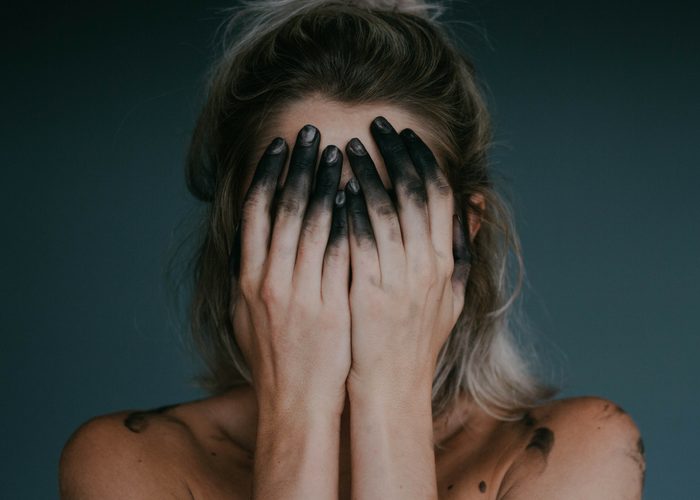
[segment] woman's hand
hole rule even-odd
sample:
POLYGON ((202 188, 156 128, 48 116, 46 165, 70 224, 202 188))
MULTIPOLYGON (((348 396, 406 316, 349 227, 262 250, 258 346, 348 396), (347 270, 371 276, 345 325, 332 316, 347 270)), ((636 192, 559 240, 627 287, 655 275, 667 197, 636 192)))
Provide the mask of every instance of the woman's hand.
POLYGON ((362 391, 386 389, 391 393, 398 388, 413 390, 418 386, 430 388, 439 351, 456 323, 463 307, 465 289, 470 265, 465 229, 455 214, 453 193, 432 152, 409 128, 399 135, 382 116, 372 122, 371 131, 384 159, 396 195, 396 207, 384 186, 370 157, 358 139, 349 140, 346 151, 357 180, 346 188, 352 277, 350 294, 352 363, 348 379, 348 390, 358 386, 362 391), (354 193, 353 186, 362 187, 354 193))
POLYGON ((299 133, 291 158, 287 178, 275 204, 278 179, 286 160, 287 146, 280 137, 270 144, 260 160, 245 198, 240 228, 240 263, 232 261, 240 288, 232 291, 232 320, 236 339, 250 367, 258 401, 270 409, 284 411, 301 406, 307 409, 342 413, 345 397, 345 383, 351 361, 349 305, 348 301, 349 255, 344 195, 337 191, 342 165, 342 154, 336 146, 328 146, 321 155, 314 192, 309 201, 320 139, 318 129, 307 124, 299 133))

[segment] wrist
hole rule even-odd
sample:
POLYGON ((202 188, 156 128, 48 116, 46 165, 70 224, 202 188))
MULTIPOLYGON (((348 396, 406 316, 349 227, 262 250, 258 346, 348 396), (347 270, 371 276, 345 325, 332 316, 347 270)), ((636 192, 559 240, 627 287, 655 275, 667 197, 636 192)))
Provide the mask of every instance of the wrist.
POLYGON ((343 410, 345 399, 344 392, 342 398, 311 392, 304 394, 296 394, 292 392, 284 392, 256 391, 258 410, 258 420, 278 422, 282 419, 290 419, 304 421, 334 422, 340 418, 343 410))
POLYGON ((369 376, 367 371, 361 373, 351 368, 346 381, 346 389, 349 395, 355 395, 360 397, 376 395, 380 397, 390 395, 399 397, 404 396, 412 399, 418 394, 432 393, 432 387, 434 371, 427 367, 421 370, 414 368, 410 370, 402 370, 400 375, 395 374, 400 370, 395 370, 390 373, 381 372, 375 369, 369 376))
POLYGON ((431 408, 432 400, 432 378, 427 376, 399 379, 399 380, 386 377, 381 378, 375 377, 369 378, 365 377, 349 376, 346 384, 348 397, 352 408, 361 407, 379 407, 391 412, 392 408, 411 410, 423 411, 431 408))

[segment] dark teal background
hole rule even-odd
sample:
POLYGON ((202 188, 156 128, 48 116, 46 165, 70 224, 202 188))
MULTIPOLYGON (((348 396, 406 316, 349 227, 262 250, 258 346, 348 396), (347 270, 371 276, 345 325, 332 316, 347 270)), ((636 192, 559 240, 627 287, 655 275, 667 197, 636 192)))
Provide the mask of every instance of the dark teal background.
MULTIPOLYGON (((2 219, 2 324, 0 372, 3 408, 0 419, 2 459, 0 493, 3 498, 56 498, 58 453, 71 432, 88 417, 126 408, 152 407, 201 396, 187 381, 195 366, 178 331, 178 316, 170 312, 164 270, 168 259, 198 209, 184 186, 183 157, 198 108, 203 74, 214 53, 211 41, 219 19, 212 9, 224 2, 56 2, 7 13, 3 22, 2 219)), ((634 416, 646 444, 648 467, 645 499, 691 499, 700 491, 700 386, 696 360, 699 356, 700 236, 698 128, 700 77, 694 3, 477 1, 450 10, 445 18, 475 23, 488 39, 459 23, 490 93, 496 129, 495 168, 505 177, 520 229, 529 283, 523 298, 533 328, 565 388, 563 396, 598 395, 614 400, 634 416)))

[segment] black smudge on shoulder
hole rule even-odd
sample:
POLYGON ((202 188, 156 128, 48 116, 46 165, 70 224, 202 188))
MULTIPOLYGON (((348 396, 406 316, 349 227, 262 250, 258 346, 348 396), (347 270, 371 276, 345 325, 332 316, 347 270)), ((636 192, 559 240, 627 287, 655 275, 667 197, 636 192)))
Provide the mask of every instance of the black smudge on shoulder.
POLYGON ((123 421, 124 426, 134 433, 139 433, 146 429, 148 425, 149 417, 156 415, 162 415, 167 411, 178 406, 179 404, 174 404, 166 405, 149 410, 137 411, 130 413, 123 421))
POLYGON ((544 459, 546 460, 554 444, 554 433, 548 427, 540 427, 535 430, 531 439, 526 448, 526 450, 532 449, 536 449, 541 451, 544 459))
POLYGON ((526 412, 524 416, 522 417, 521 421, 525 426, 530 427, 534 426, 535 422, 535 420, 530 413, 531 412, 526 412))
POLYGON ((485 481, 481 480, 478 486, 480 492, 482 493, 486 492, 487 486, 485 482, 485 481))
POLYGON ((628 413, 619 405, 612 403, 607 402, 603 404, 602 413, 604 414, 604 418, 608 418, 614 415, 625 415, 628 413), (611 408, 612 405, 612 410, 611 408))
POLYGON ((646 470, 645 448, 641 434, 636 441, 633 448, 629 450, 627 454, 637 465, 639 469, 640 473, 641 485, 642 491, 644 490, 646 470))

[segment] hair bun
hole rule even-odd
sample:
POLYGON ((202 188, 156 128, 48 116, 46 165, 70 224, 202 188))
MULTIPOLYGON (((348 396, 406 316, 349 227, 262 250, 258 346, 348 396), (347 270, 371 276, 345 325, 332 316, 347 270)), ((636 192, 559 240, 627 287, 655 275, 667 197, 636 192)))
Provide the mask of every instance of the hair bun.
POLYGON ((434 21, 444 13, 445 8, 439 1, 419 0, 240 0, 238 6, 221 9, 235 15, 239 14, 243 17, 251 15, 287 18, 296 14, 320 7, 336 5, 352 6, 368 10, 399 12, 409 13, 427 18, 434 21))
MULTIPOLYGON (((345 3, 372 10, 381 10, 412 13, 430 18, 436 18, 443 13, 444 7, 439 3, 422 0, 349 0, 345 3)), ((322 1, 317 3, 324 3, 322 1)))

